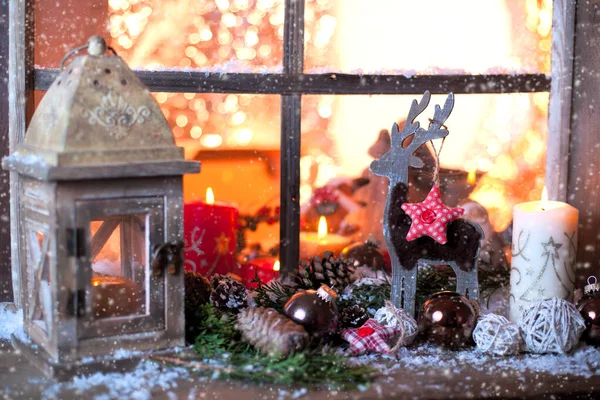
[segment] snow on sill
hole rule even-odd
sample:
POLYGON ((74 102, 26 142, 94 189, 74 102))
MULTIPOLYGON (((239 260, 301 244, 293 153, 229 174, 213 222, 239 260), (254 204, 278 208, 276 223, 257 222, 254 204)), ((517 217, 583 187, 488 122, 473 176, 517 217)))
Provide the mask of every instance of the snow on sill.
POLYGON ((140 399, 151 399, 154 392, 165 392, 178 388, 178 380, 189 378, 189 372, 186 368, 178 367, 165 367, 150 361, 142 360, 134 370, 124 373, 97 373, 87 376, 79 376, 74 378, 72 382, 58 383, 47 388, 42 394, 42 398, 54 399, 65 398, 65 392, 73 392, 79 396, 83 393, 96 393, 95 399, 131 398, 140 399))
POLYGON ((447 371, 451 375, 461 376, 461 379, 470 380, 469 376, 465 374, 463 366, 467 365, 491 376, 497 375, 503 372, 535 372, 559 376, 570 375, 587 378, 600 374, 600 349, 581 343, 571 354, 537 354, 525 353, 518 356, 510 356, 504 357, 487 355, 474 348, 457 351, 445 350, 426 344, 413 348, 401 348, 398 352, 396 357, 373 354, 362 355, 352 359, 355 363, 368 365, 381 370, 383 375, 389 375, 397 371, 405 369, 425 369, 429 366, 434 366, 439 370, 447 371))

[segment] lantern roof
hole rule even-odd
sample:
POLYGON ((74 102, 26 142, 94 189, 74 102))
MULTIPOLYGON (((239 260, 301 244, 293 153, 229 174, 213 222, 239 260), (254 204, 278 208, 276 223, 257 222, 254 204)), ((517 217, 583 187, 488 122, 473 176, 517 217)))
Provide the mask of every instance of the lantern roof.
POLYGON ((2 161, 4 166, 35 178, 47 180, 60 180, 138 176, 175 175, 200 171, 198 162, 184 161, 184 148, 177 147, 167 122, 158 105, 145 86, 121 58, 115 55, 104 55, 106 44, 102 38, 92 37, 87 45, 75 50, 86 48, 90 54, 77 57, 61 71, 37 107, 26 133, 24 141, 13 154, 2 161))

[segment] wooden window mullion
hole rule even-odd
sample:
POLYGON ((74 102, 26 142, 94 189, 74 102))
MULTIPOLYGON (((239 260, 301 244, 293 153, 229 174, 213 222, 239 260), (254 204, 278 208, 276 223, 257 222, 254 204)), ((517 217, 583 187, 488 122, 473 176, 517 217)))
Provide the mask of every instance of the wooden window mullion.
MULTIPOLYGON (((9 77, 8 86, 9 108, 9 152, 14 152, 23 141, 27 127, 34 110, 34 101, 33 97, 34 81, 34 0, 29 0, 9 1, 9 77)), ((20 308, 23 293, 21 293, 21 264, 19 248, 20 228, 19 219, 19 204, 20 180, 16 172, 10 172, 10 181, 11 257, 14 302, 20 308)))
MULTIPOLYGON (((297 266, 299 255, 300 209, 300 161, 301 139, 301 94, 282 94, 281 99, 281 150, 280 154, 281 172, 280 195, 280 251, 281 271, 284 275, 297 266)), ((285 7, 283 57, 283 75, 287 77, 298 77, 303 73, 304 63, 304 0, 285 0, 285 7)))
MULTIPOLYGON (((417 75, 413 76, 395 75, 362 75, 335 73, 313 74, 294 73, 274 74, 240 73, 214 73, 182 71, 136 71, 137 75, 152 92, 232 93, 275 94, 279 95, 296 94, 326 95, 335 94, 365 95, 380 94, 401 94, 420 95, 427 89, 433 94, 444 94, 451 92, 458 94, 546 92, 550 90, 550 78, 544 74, 507 74, 485 75, 417 75)), ((47 90, 58 75, 58 69, 40 69, 35 71, 35 90, 47 90)))

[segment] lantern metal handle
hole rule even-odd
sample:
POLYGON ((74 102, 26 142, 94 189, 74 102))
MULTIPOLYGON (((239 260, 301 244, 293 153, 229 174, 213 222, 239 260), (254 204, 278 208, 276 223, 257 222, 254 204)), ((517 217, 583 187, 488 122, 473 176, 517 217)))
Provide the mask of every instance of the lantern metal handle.
POLYGON ((165 268, 170 275, 177 275, 181 269, 184 263, 183 250, 183 241, 173 241, 154 246, 152 257, 152 270, 154 276, 159 277, 163 275, 165 268))
POLYGON ((111 46, 107 46, 106 41, 102 37, 98 35, 94 35, 88 39, 88 42, 84 45, 83 45, 71 50, 65 55, 61 61, 60 66, 61 72, 64 68, 64 65, 67 59, 73 55, 87 48, 89 54, 93 56, 100 56, 104 54, 108 48, 116 57, 117 55, 116 51, 111 46))

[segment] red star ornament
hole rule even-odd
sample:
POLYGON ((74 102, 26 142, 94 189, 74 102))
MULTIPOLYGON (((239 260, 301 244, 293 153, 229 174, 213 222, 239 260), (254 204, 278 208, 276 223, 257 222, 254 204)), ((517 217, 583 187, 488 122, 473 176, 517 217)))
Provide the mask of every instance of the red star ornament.
POLYGON ((375 319, 368 319, 361 328, 346 329, 341 332, 343 338, 350 343, 350 349, 352 353, 356 355, 364 353, 368 351, 372 351, 380 353, 389 353, 391 349, 388 341, 397 336, 403 328, 390 326, 380 326, 375 319))
POLYGON ((412 220, 410 228, 406 237, 407 241, 412 241, 423 236, 429 236, 442 245, 447 243, 447 225, 452 221, 461 217, 464 213, 464 208, 454 208, 446 206, 442 201, 439 187, 435 184, 423 202, 419 203, 404 203, 401 207, 412 220))

